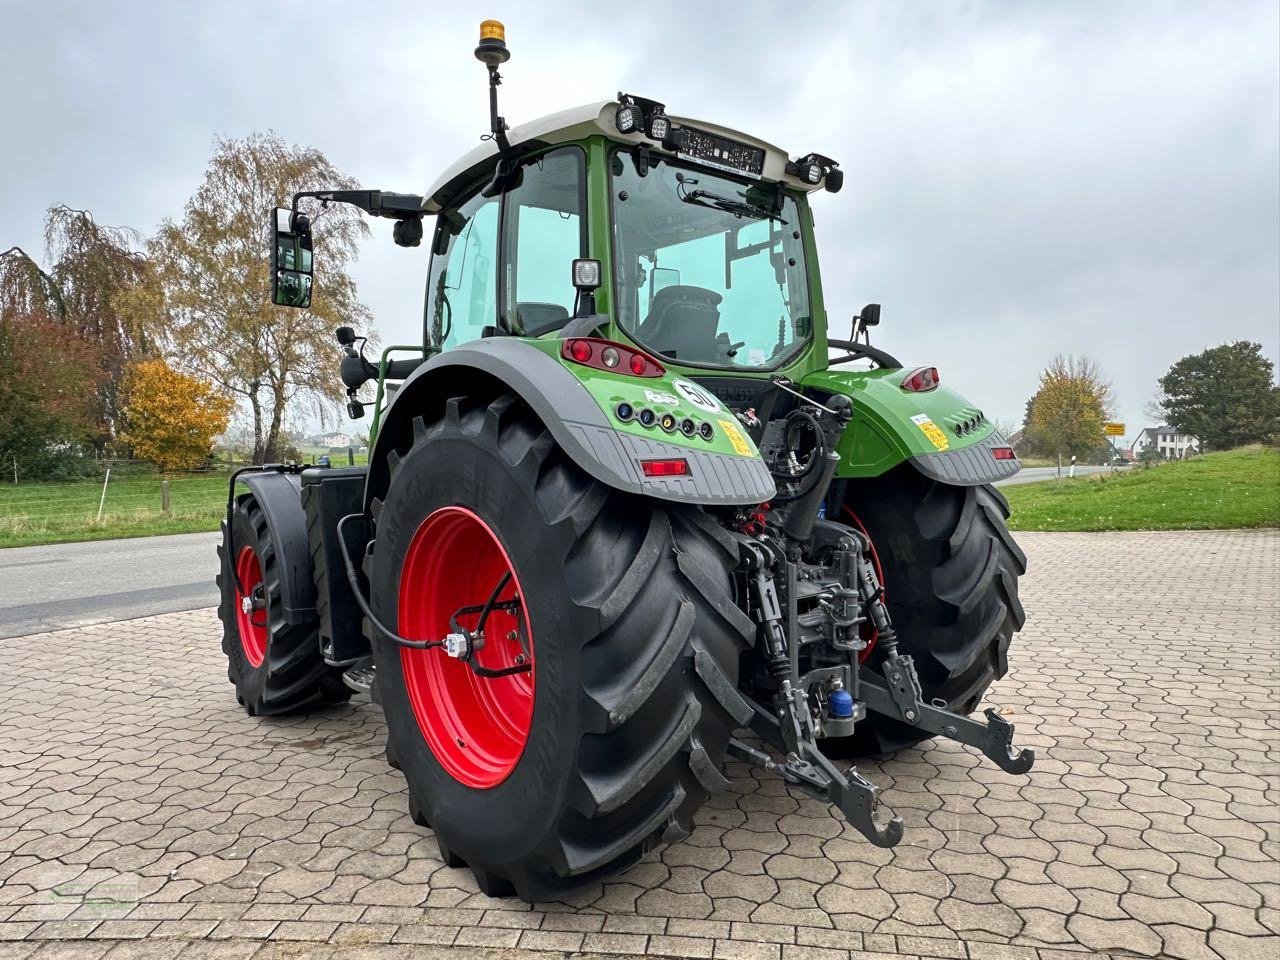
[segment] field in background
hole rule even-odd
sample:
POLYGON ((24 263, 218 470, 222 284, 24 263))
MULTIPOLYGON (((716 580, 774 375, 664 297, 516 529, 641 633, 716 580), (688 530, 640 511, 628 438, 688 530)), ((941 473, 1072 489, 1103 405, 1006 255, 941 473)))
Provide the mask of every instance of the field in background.
MULTIPOLYGON (((163 475, 136 461, 106 461, 113 465, 100 520, 97 513, 103 488, 102 478, 70 482, 0 483, 0 548, 63 542, 137 537, 216 530, 225 512, 228 479, 235 464, 220 462, 207 473, 163 475), (162 511, 162 485, 169 481, 169 512, 162 511)), ((327 455, 334 467, 367 463, 367 451, 349 455, 347 449, 303 448, 305 463, 327 455)))
POLYGON ((1010 524, 1014 530, 1057 531, 1112 531, 1194 529, 1225 529, 1280 526, 1280 449, 1256 447, 1204 455, 1145 468, 1135 467, 1122 472, 1068 480, 1053 480, 1001 488, 1012 509, 1010 524))
POLYGON ((215 530, 225 510, 228 472, 167 476, 136 472, 119 475, 114 473, 108 483, 100 522, 97 518, 103 486, 101 479, 79 482, 0 485, 0 547, 215 530), (162 513, 162 481, 169 483, 170 513, 162 513))

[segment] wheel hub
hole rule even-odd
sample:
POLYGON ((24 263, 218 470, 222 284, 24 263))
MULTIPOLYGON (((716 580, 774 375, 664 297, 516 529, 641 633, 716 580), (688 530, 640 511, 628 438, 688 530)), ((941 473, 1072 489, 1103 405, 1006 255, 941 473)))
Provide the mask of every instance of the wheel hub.
POLYGON ((254 548, 246 544, 239 552, 236 559, 236 586, 237 628, 244 654, 252 667, 260 667, 265 658, 268 640, 268 630, 265 618, 265 589, 260 561, 254 548))
POLYGON ((408 697, 420 729, 435 757, 450 775, 467 786, 482 790, 494 787, 507 778, 523 752, 532 722, 534 698, 534 650, 525 598, 509 556, 495 532, 478 514, 464 507, 452 506, 433 511, 419 526, 406 553, 399 588, 399 632, 409 639, 432 640, 453 637, 455 643, 427 650, 401 649, 401 660, 408 697))

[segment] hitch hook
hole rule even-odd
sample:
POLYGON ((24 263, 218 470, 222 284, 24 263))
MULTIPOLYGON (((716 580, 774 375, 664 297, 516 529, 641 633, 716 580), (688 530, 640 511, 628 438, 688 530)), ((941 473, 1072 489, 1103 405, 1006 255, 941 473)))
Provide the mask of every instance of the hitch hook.
POLYGON ((1005 771, 1014 774, 1022 774, 1030 770, 1035 760, 1035 752, 1033 748, 1023 748, 1015 752, 1012 746, 1014 729, 1012 724, 992 708, 987 708, 984 712, 991 735, 983 743, 983 753, 1005 771))

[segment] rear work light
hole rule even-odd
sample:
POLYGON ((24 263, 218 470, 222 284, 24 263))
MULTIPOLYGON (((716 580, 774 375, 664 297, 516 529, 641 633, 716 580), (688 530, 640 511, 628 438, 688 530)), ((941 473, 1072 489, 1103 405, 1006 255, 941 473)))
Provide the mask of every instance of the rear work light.
POLYGON ((686 459, 681 458, 677 459, 649 459, 640 461, 641 468, 645 476, 659 478, 685 476, 690 475, 690 469, 686 459))
POLYGON ((618 373, 629 373, 635 377, 655 378, 665 375, 665 368, 650 356, 631 347, 601 338, 587 337, 567 338, 563 343, 561 354, 563 358, 593 368, 618 373))
POLYGON ((937 367, 920 367, 907 375, 900 384, 901 389, 912 392, 926 392, 935 389, 940 383, 940 377, 937 367))
POLYGON ((993 447, 991 451, 993 458, 997 460, 1015 460, 1017 456, 1011 447, 1004 446, 1002 447, 993 447))

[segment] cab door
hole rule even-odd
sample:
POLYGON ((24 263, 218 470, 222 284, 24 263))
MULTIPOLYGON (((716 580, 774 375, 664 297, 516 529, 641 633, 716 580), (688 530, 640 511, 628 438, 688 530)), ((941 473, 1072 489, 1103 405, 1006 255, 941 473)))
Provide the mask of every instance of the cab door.
POLYGON ((585 156, 580 147, 568 146, 546 150, 523 161, 514 185, 500 196, 485 197, 480 182, 472 193, 439 215, 426 297, 425 340, 441 350, 497 333, 539 336, 559 328, 573 315, 575 291, 571 281, 571 260, 586 255, 585 156))

